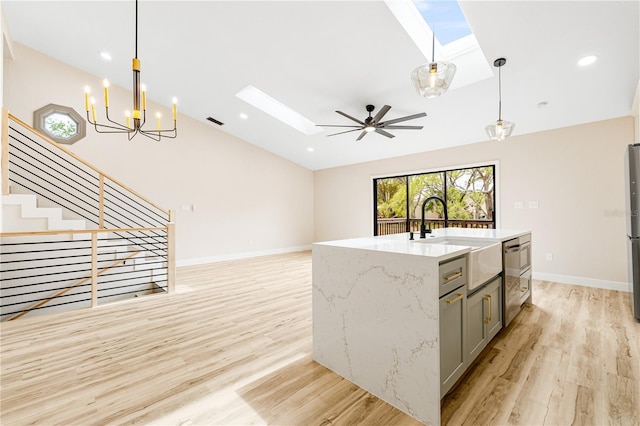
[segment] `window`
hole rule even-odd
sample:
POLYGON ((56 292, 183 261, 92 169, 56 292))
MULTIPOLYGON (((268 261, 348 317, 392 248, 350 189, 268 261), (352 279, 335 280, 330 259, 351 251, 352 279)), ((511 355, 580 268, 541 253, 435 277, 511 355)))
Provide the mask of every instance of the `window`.
MULTIPOLYGON (((478 228, 495 228, 495 165, 488 165, 479 167, 455 169, 426 173, 374 179, 374 194, 376 210, 374 214, 374 235, 382 235, 407 232, 419 232, 423 203, 428 197, 436 196, 444 200, 447 206, 449 227, 478 228)), ((431 229, 444 227, 444 214, 442 204, 436 201, 429 201, 425 206, 425 225, 431 229)))
POLYGON ((83 138, 86 134, 85 120, 72 108, 54 104, 50 104, 34 112, 34 128, 45 134, 58 143, 67 144, 72 144, 83 138))

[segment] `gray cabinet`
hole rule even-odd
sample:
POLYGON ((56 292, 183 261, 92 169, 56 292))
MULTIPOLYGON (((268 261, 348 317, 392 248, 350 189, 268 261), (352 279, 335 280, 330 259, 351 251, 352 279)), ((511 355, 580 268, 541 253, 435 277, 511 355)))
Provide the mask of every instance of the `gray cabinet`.
POLYGON ((466 350, 467 358, 467 364, 469 364, 475 359, 502 327, 502 281, 501 277, 497 277, 485 285, 468 298, 467 303, 466 350))
MULTIPOLYGON (((440 373, 441 389, 440 396, 443 397, 462 375, 466 368, 465 343, 466 331, 466 305, 467 301, 466 294, 466 268, 461 268, 462 275, 452 279, 460 281, 462 285, 440 298, 439 307, 440 364, 440 373)), ((441 266, 441 277, 450 275, 451 262, 441 266)), ((463 264, 466 259, 462 258, 463 264)))

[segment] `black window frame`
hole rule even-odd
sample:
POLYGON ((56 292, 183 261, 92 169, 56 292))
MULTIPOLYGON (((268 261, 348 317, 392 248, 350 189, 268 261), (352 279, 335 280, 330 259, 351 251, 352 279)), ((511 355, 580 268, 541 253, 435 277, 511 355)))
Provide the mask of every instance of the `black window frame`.
MULTIPOLYGON (((378 217, 378 181, 386 179, 404 178, 405 182, 406 200, 405 211, 406 209, 405 228, 405 232, 412 232, 411 222, 412 220, 410 213, 410 177, 423 175, 443 173, 443 193, 445 203, 448 203, 447 194, 447 173, 456 171, 490 167, 492 169, 493 183, 493 197, 492 216, 491 220, 487 220, 486 224, 492 224, 490 228, 495 229, 497 221, 496 206, 497 191, 496 172, 497 163, 489 164, 458 167, 443 169, 437 169, 429 171, 380 177, 373 178, 373 236, 384 235, 388 235, 391 233, 383 234, 379 234, 378 217)), ((457 219, 451 219, 448 221, 457 221, 457 219)))

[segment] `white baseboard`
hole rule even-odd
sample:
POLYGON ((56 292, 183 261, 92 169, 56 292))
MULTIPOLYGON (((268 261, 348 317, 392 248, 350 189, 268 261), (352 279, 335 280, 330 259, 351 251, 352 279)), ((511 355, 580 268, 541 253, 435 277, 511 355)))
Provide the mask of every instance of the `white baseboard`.
POLYGON ((229 254, 207 257, 176 260, 176 267, 190 266, 227 261, 251 258, 256 257, 279 254, 290 253, 311 250, 311 245, 307 245, 305 246, 291 247, 279 249, 229 254))
POLYGON ((582 286, 613 290, 629 292, 629 284, 625 282, 621 282, 602 280, 583 277, 570 276, 554 274, 542 273, 533 272, 532 277, 537 280, 550 281, 566 284, 578 285, 582 286))

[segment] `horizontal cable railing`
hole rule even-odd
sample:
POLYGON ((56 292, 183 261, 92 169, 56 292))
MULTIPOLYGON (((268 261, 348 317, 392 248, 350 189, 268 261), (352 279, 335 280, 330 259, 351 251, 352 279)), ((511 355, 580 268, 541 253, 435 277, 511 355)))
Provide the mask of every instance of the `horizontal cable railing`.
POLYGON ((89 307, 107 302, 121 300, 129 296, 169 292, 168 253, 157 257, 154 252, 145 248, 144 237, 146 233, 153 232, 164 240, 165 247, 168 242, 168 230, 164 228, 141 228, 125 230, 134 237, 120 238, 115 237, 101 238, 102 236, 113 235, 113 230, 75 231, 56 231, 3 233, 0 243, 0 275, 2 279, 0 294, 2 301, 0 316, 2 320, 15 319, 33 311, 46 312, 55 312, 68 309, 71 303, 74 308, 89 307), (89 239, 73 239, 75 237, 88 235, 89 239), (22 237, 29 237, 30 241, 22 241, 22 237))
MULTIPOLYGON (((407 229, 407 218, 377 218, 377 235, 384 235, 408 232, 407 229)), ((447 227, 483 229, 491 229, 495 228, 495 223, 489 220, 448 219, 447 227)), ((425 219, 425 226, 429 229, 433 229, 444 228, 444 219, 434 218, 425 219)), ((411 232, 420 232, 421 219, 410 218, 409 223, 411 232)))
POLYGON ((17 193, 34 194, 45 207, 61 207, 65 218, 83 219, 89 230, 46 231, 19 233, 0 233, 2 240, 0 246, 2 286, 2 319, 10 319, 34 311, 56 311, 58 306, 84 307, 143 293, 172 292, 175 278, 174 229, 172 214, 90 164, 72 152, 3 110, 2 145, 2 194, 17 193))

